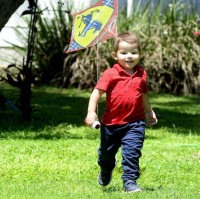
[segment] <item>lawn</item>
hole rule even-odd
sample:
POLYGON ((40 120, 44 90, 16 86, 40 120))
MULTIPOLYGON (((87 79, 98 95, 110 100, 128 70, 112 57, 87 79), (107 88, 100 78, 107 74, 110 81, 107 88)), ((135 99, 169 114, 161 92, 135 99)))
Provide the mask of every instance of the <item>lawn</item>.
MULTIPOLYGON (((32 100, 33 107, 32 120, 30 123, 22 123, 20 119, 20 113, 9 108, 0 111, 0 198, 5 199, 72 199, 120 199, 125 198, 160 199, 196 199, 200 198, 199 186, 200 182, 200 100, 199 96, 194 96, 180 97, 164 94, 156 94, 150 93, 150 100, 158 116, 159 122, 156 126, 146 129, 146 138, 143 150, 143 155, 140 162, 141 168, 141 176, 138 182, 139 186, 143 188, 144 191, 140 193, 129 194, 122 191, 122 187, 121 174, 122 172, 120 150, 117 156, 117 164, 113 174, 113 179, 110 185, 104 189, 97 184, 97 177, 99 170, 97 163, 97 151, 99 144, 99 131, 88 128, 83 126, 83 122, 87 109, 88 100, 90 93, 86 91, 75 90, 71 89, 60 89, 49 87, 42 87, 40 88, 34 88, 32 100)), ((17 95, 16 91, 9 87, 3 89, 5 95, 14 101, 17 95)), ((104 104, 104 99, 100 102, 99 109, 99 115, 101 116, 104 104)))

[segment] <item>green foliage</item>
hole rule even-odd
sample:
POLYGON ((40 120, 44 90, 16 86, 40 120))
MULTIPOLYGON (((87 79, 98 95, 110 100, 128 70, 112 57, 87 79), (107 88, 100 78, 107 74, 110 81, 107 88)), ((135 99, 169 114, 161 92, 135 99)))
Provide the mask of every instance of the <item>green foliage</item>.
MULTIPOLYGON (((99 77, 99 73, 110 67, 110 63, 114 61, 111 56, 110 44, 106 42, 102 43, 98 43, 98 44, 94 46, 81 51, 79 51, 72 55, 76 56, 76 59, 69 67, 69 63, 67 58, 66 61, 64 65, 65 73, 66 74, 71 74, 71 78, 70 76, 69 79, 68 86, 72 86, 76 88, 83 89, 94 88, 95 85, 99 77)), ((70 54, 69 56, 68 58, 70 58, 70 54)))
MULTIPOLYGON (((83 120, 87 111, 87 103, 89 99, 90 93, 83 90, 73 89, 58 89, 50 87, 34 88, 33 95, 33 102, 35 109, 32 122, 28 124, 21 123, 18 119, 17 113, 8 109, 0 113, 0 137, 1 143, 0 148, 1 152, 0 159, 0 174, 1 178, 0 185, 1 189, 0 198, 54 199, 75 198, 86 199, 90 198, 105 199, 114 198, 119 199, 123 198, 172 199, 176 198, 187 199, 196 199, 199 195, 199 180, 198 176, 199 168, 199 141, 199 125, 200 115, 198 111, 200 107, 199 96, 180 97, 163 94, 150 94, 150 100, 155 110, 159 117, 159 121, 158 125, 146 129, 146 138, 143 150, 143 155, 140 162, 141 170, 141 176, 137 183, 145 190, 140 193, 127 194, 122 191, 122 184, 121 177, 122 171, 120 150, 117 156, 117 164, 113 174, 113 179, 110 185, 105 188, 101 188, 97 183, 97 177, 99 170, 97 163, 97 151, 99 144, 99 131, 83 126, 83 120)), ((15 89, 4 85, 4 94, 13 100, 16 93, 15 89)), ((104 105, 104 98, 99 106, 100 116, 104 105)))
MULTIPOLYGON (((35 80, 35 84, 37 83, 44 84, 55 81, 60 83, 63 79, 62 74, 64 60, 65 56, 64 51, 67 43, 70 39, 72 24, 72 16, 65 13, 65 11, 60 9, 60 7, 56 8, 51 3, 51 8, 46 10, 40 11, 40 8, 38 8, 38 19, 36 25, 37 29, 36 33, 36 37, 34 47, 34 55, 33 60, 34 64, 33 69, 33 73, 35 80)), ((14 49, 19 52, 24 56, 26 51, 28 38, 27 30, 25 29, 13 28, 18 36, 18 40, 23 44, 21 45, 13 44, 11 43, 14 49)), ((30 16, 22 16, 24 21, 29 27, 30 20, 30 16)), ((67 3, 68 11, 70 8, 67 3)))
MULTIPOLYGON (((141 1, 136 1, 132 17, 127 18, 125 12, 120 13, 118 19, 118 26, 119 32, 126 31, 133 31, 138 35, 141 41, 142 49, 142 57, 141 62, 148 71, 149 77, 149 86, 150 90, 178 94, 200 93, 200 61, 199 57, 200 51, 200 37, 192 35, 199 30, 200 19, 192 5, 191 13, 187 10, 189 3, 183 4, 181 0, 173 2, 163 9, 164 0, 159 0, 156 6, 152 7, 152 1, 148 0, 144 8, 141 8, 141 1)), ((69 43, 72 25, 72 19, 70 15, 67 15, 60 11, 54 10, 52 4, 53 14, 51 10, 52 17, 40 16, 38 24, 38 30, 34 58, 34 70, 37 82, 46 83, 53 82, 64 87, 68 87, 72 86, 78 88, 93 88, 99 74, 107 68, 111 67, 114 61, 111 56, 112 50, 112 42, 106 41, 88 49, 64 55, 63 50, 67 48, 66 44, 69 43)), ((22 33, 22 41, 26 40, 26 35, 22 33)), ((22 31, 16 30, 20 33, 22 31)))
POLYGON ((42 15, 40 16, 37 24, 38 30, 36 40, 34 55, 35 67, 36 65, 35 71, 37 75, 37 81, 43 83, 47 83, 50 81, 54 81, 55 78, 57 82, 62 81, 62 75, 64 59, 65 55, 64 54, 64 49, 67 43, 70 39, 72 23, 72 17, 64 12, 60 9, 55 9, 53 5, 51 5, 51 11, 46 11, 48 14, 44 16, 42 15))

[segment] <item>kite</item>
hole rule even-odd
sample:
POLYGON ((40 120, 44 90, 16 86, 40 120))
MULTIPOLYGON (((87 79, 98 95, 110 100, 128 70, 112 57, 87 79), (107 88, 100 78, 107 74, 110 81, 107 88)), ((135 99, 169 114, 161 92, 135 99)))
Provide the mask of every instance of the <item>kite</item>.
POLYGON ((116 37, 117 33, 117 26, 118 4, 118 0, 101 0, 89 8, 82 11, 81 12, 72 14, 73 16, 73 25, 70 43, 66 53, 71 52, 72 52, 86 48, 94 45, 98 42, 106 40, 113 37, 116 37))

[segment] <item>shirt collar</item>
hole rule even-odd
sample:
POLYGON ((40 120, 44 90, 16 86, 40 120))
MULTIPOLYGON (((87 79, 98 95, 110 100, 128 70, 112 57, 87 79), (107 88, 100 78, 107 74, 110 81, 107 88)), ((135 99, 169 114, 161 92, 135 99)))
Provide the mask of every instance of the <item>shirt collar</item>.
MULTIPOLYGON (((114 68, 120 73, 118 74, 124 75, 128 76, 126 75, 131 76, 118 64, 114 64, 113 68, 114 68)), ((134 74, 132 76, 136 73, 140 71, 141 69, 141 67, 137 65, 134 67, 134 74)))

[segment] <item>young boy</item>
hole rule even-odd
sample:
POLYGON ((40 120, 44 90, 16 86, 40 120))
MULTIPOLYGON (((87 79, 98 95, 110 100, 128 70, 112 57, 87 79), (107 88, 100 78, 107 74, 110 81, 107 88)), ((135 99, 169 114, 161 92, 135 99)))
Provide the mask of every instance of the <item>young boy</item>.
POLYGON ((145 70, 140 66, 138 65, 140 57, 140 44, 138 39, 134 34, 127 32, 118 35, 115 41, 114 46, 113 56, 117 63, 112 68, 105 70, 92 93, 89 102, 88 109, 88 113, 85 120, 86 125, 91 126, 94 121, 99 120, 96 111, 98 102, 104 92, 106 93, 106 108, 101 121, 101 141, 98 153, 98 163, 101 170, 98 179, 100 185, 105 186, 110 183, 112 176, 112 172, 115 166, 116 162, 115 156, 119 148, 122 147, 122 163, 123 171, 122 178, 124 191, 129 192, 136 192, 142 190, 137 186, 136 181, 140 177, 139 168, 139 159, 141 156, 141 151, 143 146, 145 131, 145 116, 147 125, 153 125, 157 123, 157 118, 149 103, 147 95, 148 90, 146 82, 147 75, 145 70))

